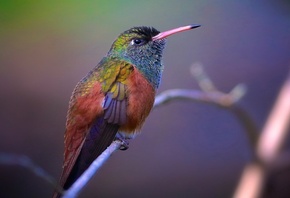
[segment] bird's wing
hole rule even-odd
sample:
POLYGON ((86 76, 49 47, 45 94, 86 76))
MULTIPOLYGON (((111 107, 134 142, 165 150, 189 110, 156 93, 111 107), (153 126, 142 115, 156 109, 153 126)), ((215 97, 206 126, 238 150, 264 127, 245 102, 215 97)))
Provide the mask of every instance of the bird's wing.
POLYGON ((126 121, 127 94, 126 81, 133 69, 133 66, 124 61, 116 60, 106 61, 108 60, 104 60, 79 83, 75 89, 72 97, 70 103, 67 120, 67 128, 65 134, 65 147, 63 171, 60 184, 66 187, 68 187, 85 171, 95 158, 102 153, 113 140, 118 130, 119 126, 125 123, 126 121))

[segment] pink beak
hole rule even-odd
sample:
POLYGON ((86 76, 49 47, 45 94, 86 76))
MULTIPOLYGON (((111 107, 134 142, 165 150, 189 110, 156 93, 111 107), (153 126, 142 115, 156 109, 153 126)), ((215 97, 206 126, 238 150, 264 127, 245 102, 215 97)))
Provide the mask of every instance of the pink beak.
POLYGON ((152 36, 152 41, 153 41, 165 38, 176 33, 177 33, 185 31, 199 27, 201 26, 199 25, 187 25, 189 26, 185 26, 177 28, 163 32, 162 32, 157 35, 153 37, 152 36))

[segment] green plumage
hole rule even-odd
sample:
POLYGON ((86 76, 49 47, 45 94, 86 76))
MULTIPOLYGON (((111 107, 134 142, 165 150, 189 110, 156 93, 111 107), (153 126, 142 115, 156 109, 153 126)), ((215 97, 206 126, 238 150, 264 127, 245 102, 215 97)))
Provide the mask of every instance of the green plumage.
MULTIPOLYGON (((67 118, 65 136, 65 146, 63 170, 59 184, 67 190, 102 152, 108 147, 119 132, 124 139, 132 138, 140 129, 153 106, 156 90, 159 86, 163 69, 162 60, 162 53, 165 46, 165 38, 172 34, 198 27, 199 26, 186 26, 161 33, 155 29, 150 27, 134 27, 122 33, 113 43, 106 57, 103 58, 98 65, 89 72, 76 86, 70 100, 67 118)), ((54 197, 60 197, 60 193, 55 193, 54 197)))

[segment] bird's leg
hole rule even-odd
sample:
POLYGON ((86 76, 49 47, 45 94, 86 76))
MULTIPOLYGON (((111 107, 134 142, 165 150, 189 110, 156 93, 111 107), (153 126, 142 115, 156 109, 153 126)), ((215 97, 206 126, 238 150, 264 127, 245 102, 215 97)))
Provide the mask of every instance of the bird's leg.
POLYGON ((115 140, 119 140, 121 142, 121 146, 120 146, 119 150, 123 150, 123 151, 128 149, 129 147, 129 140, 130 138, 125 137, 123 134, 118 132, 115 137, 115 140))

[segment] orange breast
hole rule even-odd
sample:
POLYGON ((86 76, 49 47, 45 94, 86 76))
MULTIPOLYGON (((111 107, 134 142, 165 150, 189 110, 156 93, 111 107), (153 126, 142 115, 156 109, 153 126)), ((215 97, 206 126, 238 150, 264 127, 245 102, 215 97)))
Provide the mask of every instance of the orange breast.
POLYGON ((141 128, 146 118, 149 114, 153 106, 154 102, 155 95, 155 91, 151 84, 145 78, 135 67, 131 74, 128 78, 127 80, 128 90, 128 99, 127 116, 127 120, 126 124, 120 127, 120 131, 127 133, 125 134, 131 136, 141 128))

